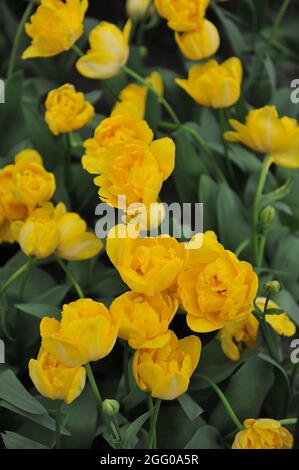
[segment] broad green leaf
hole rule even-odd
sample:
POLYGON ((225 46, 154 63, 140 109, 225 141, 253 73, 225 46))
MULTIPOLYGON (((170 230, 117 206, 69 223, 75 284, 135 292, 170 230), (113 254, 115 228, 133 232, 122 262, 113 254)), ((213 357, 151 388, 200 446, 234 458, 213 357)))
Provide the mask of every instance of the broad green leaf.
POLYGON ((232 47, 238 56, 242 56, 242 54, 247 50, 247 46, 244 35, 237 26, 226 14, 225 10, 215 5, 213 7, 216 14, 222 23, 225 29, 227 35, 230 41, 232 47))
POLYGON ((245 215, 245 210, 239 197, 233 190, 223 183, 222 182, 218 193, 217 212, 219 232, 219 238, 226 248, 234 251, 240 244, 244 240, 250 237, 251 233, 251 229, 249 224, 245 215), (235 224, 231 222, 235 220, 235 224))
POLYGON ((58 317, 61 310, 59 308, 44 304, 34 303, 27 303, 25 304, 16 304, 15 307, 23 312, 24 312, 40 319, 46 316, 57 318, 58 317))
POLYGON ((297 303, 293 297, 287 290, 283 289, 276 295, 274 299, 277 304, 282 308, 295 323, 299 326, 299 308, 297 303))
POLYGON ((192 421, 202 414, 204 410, 200 407, 188 393, 186 393, 182 395, 177 399, 185 413, 191 421, 192 421))
MULTIPOLYGON (((237 372, 233 375, 224 391, 226 397, 233 408, 241 423, 247 418, 255 418, 259 417, 265 399, 274 382, 273 366, 258 357, 254 357, 245 362, 237 372)), ((219 401, 215 409, 212 413, 210 420, 210 424, 216 427, 222 432, 227 433, 231 432, 235 428, 221 401, 219 401)))
POLYGON ((9 431, 5 431, 4 433, 1 433, 2 438, 6 449, 47 449, 47 447, 40 443, 32 440, 17 433, 9 431))
POLYGON ((0 398, 17 407, 24 411, 29 413, 38 415, 47 414, 46 409, 26 390, 14 373, 11 369, 0 370, 0 398))
POLYGON ((216 212, 217 204, 217 198, 218 184, 207 175, 201 175, 199 182, 199 201, 204 204, 203 211, 204 209, 204 231, 209 230, 217 230, 217 210, 216 212))
POLYGON ((68 292, 69 292, 70 288, 70 284, 61 284, 63 285, 58 285, 46 291, 42 292, 32 299, 35 301, 33 302, 39 304, 44 304, 56 306, 60 306, 60 305, 68 292))
POLYGON ((157 97, 154 93, 149 91, 147 94, 146 104, 145 115, 145 119, 153 131, 156 132, 159 124, 161 120, 162 111, 161 109, 161 105, 157 97))
POLYGON ((185 447, 185 449, 223 449, 224 447, 221 441, 222 441, 221 436, 218 430, 212 426, 204 425, 199 428, 191 439, 185 447))
POLYGON ((130 444, 130 443, 137 435, 145 423, 152 414, 154 410, 150 410, 137 418, 136 420, 127 427, 126 427, 122 442, 124 448, 128 448, 130 444))

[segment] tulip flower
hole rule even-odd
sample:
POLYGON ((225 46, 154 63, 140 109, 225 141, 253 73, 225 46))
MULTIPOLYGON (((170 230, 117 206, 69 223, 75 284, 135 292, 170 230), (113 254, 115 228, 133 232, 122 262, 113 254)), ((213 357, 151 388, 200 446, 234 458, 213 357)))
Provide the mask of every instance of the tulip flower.
POLYGON ((237 433, 233 442, 232 449, 292 449, 293 445, 293 437, 290 432, 277 421, 272 419, 246 419, 244 422, 245 429, 237 433))

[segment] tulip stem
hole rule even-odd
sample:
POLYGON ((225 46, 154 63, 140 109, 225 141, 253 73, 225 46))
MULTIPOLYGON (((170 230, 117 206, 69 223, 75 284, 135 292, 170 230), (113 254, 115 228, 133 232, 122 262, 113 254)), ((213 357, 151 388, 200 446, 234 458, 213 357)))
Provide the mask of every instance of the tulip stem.
POLYGON ((99 414, 101 420, 105 426, 112 441, 118 448, 120 444, 120 436, 117 427, 114 431, 110 421, 105 415, 103 411, 103 401, 99 389, 95 380, 93 372, 91 367, 88 362, 85 366, 88 379, 90 385, 97 402, 99 414))
POLYGON ((18 270, 14 272, 6 282, 1 286, 0 291, 0 298, 4 293, 10 286, 16 280, 21 276, 28 270, 30 266, 31 266, 38 261, 29 257, 26 263, 19 268, 18 270))
POLYGON ((287 418, 285 419, 279 420, 279 423, 282 425, 293 425, 297 424, 297 418, 287 418))
MULTIPOLYGON (((259 222, 260 204, 262 195, 265 185, 269 169, 271 165, 272 161, 271 156, 267 155, 264 160, 263 163, 256 192, 254 201, 253 210, 253 235, 252 233, 253 241, 253 249, 254 257, 256 264, 257 268, 261 268, 262 260, 259 259, 259 228, 258 226, 259 222)), ((261 255, 263 257, 263 251, 261 255)))
POLYGON ((168 130, 178 131, 180 130, 184 131, 188 133, 197 141, 200 146, 205 152, 209 158, 211 164, 217 175, 219 182, 227 183, 226 179, 216 161, 213 153, 207 142, 205 140, 196 130, 186 125, 178 125, 170 123, 165 121, 161 121, 160 126, 168 130))
POLYGON ((130 68, 126 66, 121 67, 125 73, 140 83, 144 86, 148 88, 149 91, 153 93, 164 108, 177 126, 180 126, 181 124, 179 119, 175 112, 164 96, 163 96, 156 91, 153 85, 144 78, 141 76, 136 72, 130 68))
POLYGON ((14 70, 17 58, 18 48, 19 50, 20 41, 24 28, 25 24, 30 16, 32 11, 34 7, 34 2, 30 1, 25 11, 17 29, 15 37, 9 62, 7 76, 7 80, 10 80, 14 72, 14 70))
POLYGON ((214 390, 217 394, 225 408, 230 417, 235 425, 239 430, 243 430, 244 428, 237 416, 233 410, 229 402, 224 394, 217 384, 207 377, 201 374, 199 374, 200 379, 201 378, 209 384, 214 390))
POLYGON ((62 408, 63 402, 59 400, 58 402, 57 400, 56 413, 56 425, 55 429, 56 435, 56 449, 61 449, 61 424, 62 412, 62 408))
POLYGON ((159 412, 161 404, 161 399, 157 399, 155 404, 151 418, 150 426, 149 437, 148 443, 149 449, 155 449, 156 447, 156 429, 159 412))
POLYGON ((74 44, 72 45, 72 49, 79 57, 83 57, 84 56, 84 52, 76 45, 74 44))
POLYGON ((62 260, 60 258, 56 257, 56 260, 59 265, 65 273, 67 277, 73 286, 77 293, 79 298, 84 298, 84 294, 79 284, 76 280, 73 275, 62 260))
MULTIPOLYGON (((147 395, 147 402, 149 411, 151 411, 152 413, 154 406, 152 396, 150 392, 148 392, 147 395)), ((156 448, 156 433, 155 431, 155 436, 154 445, 156 448)), ((150 424, 152 421, 153 415, 151 415, 150 418, 150 424)), ((151 428, 151 423, 150 426, 151 428)))

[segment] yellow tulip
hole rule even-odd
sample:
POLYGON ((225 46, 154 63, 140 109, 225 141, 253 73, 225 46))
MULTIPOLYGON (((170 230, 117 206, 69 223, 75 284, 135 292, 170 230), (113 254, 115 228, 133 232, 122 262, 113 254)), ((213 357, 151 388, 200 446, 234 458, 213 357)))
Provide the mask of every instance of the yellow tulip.
POLYGON ((184 56, 191 60, 197 61, 210 56, 216 53, 219 48, 220 44, 220 38, 219 33, 216 27, 213 23, 206 19, 205 18, 199 28, 193 31, 182 33, 175 33, 175 39, 181 51, 184 56))
POLYGON ((108 235, 106 247, 108 256, 125 283, 129 286, 132 291, 150 296, 156 295, 174 285, 184 265, 186 253, 184 246, 175 239, 169 236, 165 236, 140 238, 133 238, 128 231, 126 226, 119 225, 110 230, 108 235))
POLYGON ((14 190, 14 183, 13 179, 14 171, 14 165, 8 165, 0 170, 0 221, 3 222, 6 220, 22 219, 28 216, 28 208, 25 204, 21 203, 16 194, 14 190))
POLYGON ((162 138, 151 142, 149 146, 144 141, 138 140, 128 140, 110 145, 105 148, 98 148, 96 143, 96 149, 94 153, 94 142, 87 144, 87 152, 82 161, 84 169, 91 173, 101 175, 94 179, 94 183, 99 187, 99 198, 117 208, 119 204, 118 196, 125 196, 127 205, 135 203, 142 203, 146 205, 156 202, 163 183, 171 174, 174 168, 175 156, 175 143, 169 138, 162 138))
POLYGON ((36 388, 41 395, 53 400, 62 400, 67 404, 72 403, 81 393, 84 388, 86 380, 86 372, 84 367, 69 367, 60 363, 42 347, 39 352, 37 359, 31 359, 29 363, 29 375, 36 388))
POLYGON ((263 418, 261 419, 246 419, 244 422, 245 429, 237 433, 233 442, 232 449, 292 449, 293 445, 293 437, 289 431, 285 428, 276 420, 263 418))
POLYGON ((102 22, 95 28, 91 32, 89 36, 90 48, 86 54, 78 60, 76 65, 79 72, 87 78, 98 79, 107 79, 117 75, 120 73, 121 69, 127 62, 129 55, 129 39, 131 28, 131 21, 129 20, 126 24, 123 31, 113 24, 106 22, 102 22))
POLYGON ((151 393, 153 397, 159 398, 165 400, 171 400, 175 399, 187 391, 191 377, 198 364, 201 352, 201 342, 199 338, 195 336, 189 336, 183 339, 178 340, 175 334, 171 331, 171 339, 164 347, 157 349, 141 349, 135 352, 132 367, 134 377, 138 386, 142 391, 151 393))
MULTIPOLYGON (((237 362, 240 358, 240 353, 243 344, 250 348, 255 345, 259 326, 259 322, 251 312, 245 317, 228 322, 220 331, 218 336, 224 354, 230 359, 237 362)), ((285 313, 280 314, 266 314, 265 319, 271 326, 278 335, 288 336, 293 336, 296 332, 296 326, 285 313)), ((263 311, 265 306, 266 298, 258 297, 256 301, 257 306, 263 311)), ((268 309, 280 309, 277 304, 270 300, 268 304, 268 309)))
POLYGON ((176 83, 188 93, 195 101, 201 105, 216 108, 225 108, 231 106, 237 102, 240 96, 241 91, 242 73, 242 65, 240 60, 236 57, 232 57, 219 65, 216 60, 212 60, 202 65, 194 65, 189 71, 188 80, 177 79, 176 83))
POLYGON ((27 150, 22 152, 15 157, 15 163, 13 171, 13 186, 15 194, 19 202, 27 206, 31 210, 39 204, 49 201, 53 195, 56 188, 55 177, 53 173, 47 172, 43 165, 41 156, 36 152, 31 150, 27 150))
POLYGON ((28 256, 33 256, 39 259, 45 258, 54 253, 57 247, 58 239, 58 234, 57 225, 52 216, 53 208, 52 203, 46 203, 42 206, 33 210, 28 218, 24 221, 15 221, 11 223, 11 227, 12 233, 24 253, 28 256))
POLYGON ((66 84, 49 92, 45 104, 46 110, 45 119, 51 131, 55 135, 71 132, 80 129, 92 121, 95 113, 93 106, 86 100, 84 94, 80 92, 77 92, 74 86, 70 84, 66 84))
POLYGON ((155 5, 159 15, 168 21, 168 27, 176 31, 180 32, 193 31, 197 29, 202 22, 209 4, 211 0, 155 0, 155 5))
POLYGON ((142 18, 147 12, 149 8, 151 1, 152 0, 127 0, 126 3, 126 8, 127 14, 129 17, 136 18, 142 18))
POLYGON ((3 242, 9 243, 13 243, 15 242, 15 238, 11 230, 11 223, 10 221, 5 219, 0 222, 0 243, 5 243, 3 242))
POLYGON ((68 0, 64 1, 58 0, 41 0, 41 4, 35 13, 31 18, 31 22, 25 25, 25 29, 28 36, 32 39, 32 43, 23 53, 22 58, 25 59, 39 57, 52 57, 70 49, 73 45, 82 35, 84 30, 83 23, 85 14, 88 7, 88 0, 68 0))
MULTIPOLYGON (((129 83, 121 92, 119 96, 119 101, 134 104, 136 108, 136 111, 141 118, 144 118, 145 113, 146 103, 148 92, 148 88, 145 86, 139 85, 135 83, 129 83)), ((150 83, 158 94, 163 95, 164 89, 163 81, 161 75, 154 70, 146 80, 150 83)))
POLYGON ((41 322, 40 329, 42 340, 42 344, 46 351, 53 355, 58 361, 71 367, 77 367, 92 361, 97 361, 107 356, 113 348, 117 338, 119 327, 120 319, 115 317, 102 303, 96 302, 91 299, 86 298, 72 302, 63 306, 61 322, 52 318, 44 317, 41 322))
POLYGON ((28 218, 24 221, 15 221, 11 223, 11 230, 13 235, 20 245, 23 252, 28 256, 34 256, 38 258, 45 258, 54 253, 59 257, 66 260, 84 260, 96 256, 102 249, 102 242, 93 234, 86 231, 86 223, 78 214, 66 211, 64 204, 60 203, 54 208, 53 203, 45 203, 40 207, 33 210, 28 218))
POLYGON ((84 145, 86 152, 82 160, 83 167, 92 174, 97 173, 96 168, 97 166, 98 156, 103 150, 106 147, 113 144, 125 142, 132 139, 141 140, 148 144, 152 142, 154 136, 152 131, 146 122, 140 116, 140 114, 133 104, 129 103, 118 103, 112 112, 110 117, 104 119, 96 129, 94 135, 94 137, 85 141, 84 145))
POLYGON ((215 233, 208 231, 204 235, 196 236, 190 241, 194 244, 199 238, 201 242, 197 248, 190 250, 188 260, 184 270, 178 280, 180 298, 187 315, 187 323, 192 330, 198 332, 208 332, 217 330, 224 327, 227 322, 244 316, 253 310, 253 304, 258 288, 258 279, 251 265, 244 261, 239 261, 235 254, 225 249, 217 240, 215 233))
POLYGON ((234 131, 227 131, 224 135, 227 140, 233 142, 240 142, 252 149, 258 152, 265 153, 271 155, 272 162, 282 167, 289 168, 299 168, 299 127, 296 119, 292 119, 286 116, 280 118, 274 105, 265 107, 250 111, 247 116, 245 125, 234 119, 230 120, 230 124, 234 129, 234 131))
POLYGON ((111 305, 110 309, 116 318, 118 315, 121 319, 119 337, 128 341, 130 346, 135 349, 139 349, 143 348, 152 349, 163 347, 169 342, 171 333, 168 328, 178 308, 178 299, 169 292, 165 291, 152 297, 148 297, 144 295, 132 292, 127 292, 114 300, 111 305))
POLYGON ((58 241, 55 253, 57 256, 65 260, 76 261, 89 259, 95 256, 102 250, 103 246, 102 242, 93 233, 87 232, 87 226, 85 222, 78 214, 71 212, 67 212, 65 206, 60 203, 55 210, 55 216, 57 227, 58 237, 58 241))

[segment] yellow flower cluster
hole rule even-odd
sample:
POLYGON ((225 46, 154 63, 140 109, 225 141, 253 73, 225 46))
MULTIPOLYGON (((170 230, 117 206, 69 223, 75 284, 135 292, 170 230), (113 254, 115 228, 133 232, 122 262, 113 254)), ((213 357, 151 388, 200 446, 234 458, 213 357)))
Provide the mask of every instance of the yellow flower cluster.
MULTIPOLYGON (((253 347, 255 344, 259 326, 259 323, 254 314, 250 313, 244 318, 241 318, 227 323, 220 331, 218 335, 222 349, 228 358, 234 361, 238 361, 240 358, 240 353, 243 345, 249 348, 253 347)), ((280 314, 266 314, 265 319, 271 326, 278 335, 289 336, 293 336, 296 331, 296 326, 285 313, 280 314)), ((263 311, 266 302, 266 298, 257 297, 256 301, 256 305, 263 311)), ((272 301, 268 301, 268 309, 276 309, 280 308, 272 301)))
POLYGON ((169 27, 175 31, 175 39, 182 52, 188 59, 195 60, 200 60, 210 56, 217 52, 220 44, 220 39, 218 31, 214 24, 205 18, 206 10, 211 0, 155 0, 155 5, 157 10, 161 17, 165 18, 169 27))
POLYGON ((55 208, 50 201, 55 191, 56 186, 54 175, 44 169, 42 158, 39 153, 28 148, 15 156, 15 165, 8 165, 0 171, 0 240, 8 242, 18 242, 23 252, 28 256, 33 256, 39 259, 47 257, 54 253, 59 257, 68 260, 81 260, 93 257, 102 249, 102 242, 93 234, 86 231, 87 225, 78 214, 67 211, 63 203, 59 203, 55 208))
POLYGON ((39 392, 51 399, 60 399, 69 404, 79 396, 85 384, 85 369, 83 365, 91 361, 96 361, 107 356, 113 348, 117 338, 120 319, 107 309, 103 304, 86 298, 75 301, 63 306, 61 322, 53 318, 44 317, 40 325, 42 344, 37 360, 31 359, 29 366, 30 377, 39 392))
POLYGON ((95 131, 94 137, 86 141, 84 145, 86 152, 82 159, 83 168, 92 174, 100 175, 94 179, 95 184, 100 187, 99 192, 100 199, 115 207, 119 207, 119 197, 125 196, 127 206, 136 203, 141 203, 147 206, 156 202, 163 183, 171 174, 174 168, 175 160, 175 144, 169 137, 153 140, 153 132, 142 118, 141 113, 134 102, 125 100, 116 105, 109 118, 102 121, 95 131))
POLYGON ((54 193, 56 188, 54 175, 46 171, 43 165, 42 157, 34 150, 28 149, 21 152, 15 156, 15 163, 6 166, 0 170, 0 241, 14 242, 15 240, 11 230, 11 225, 13 221, 26 219, 39 204, 42 204, 50 200, 54 193))
POLYGON ((285 428, 276 420, 263 418, 261 419, 246 419, 244 422, 245 429, 237 433, 232 446, 232 449, 293 449, 293 437, 289 431, 285 428))

